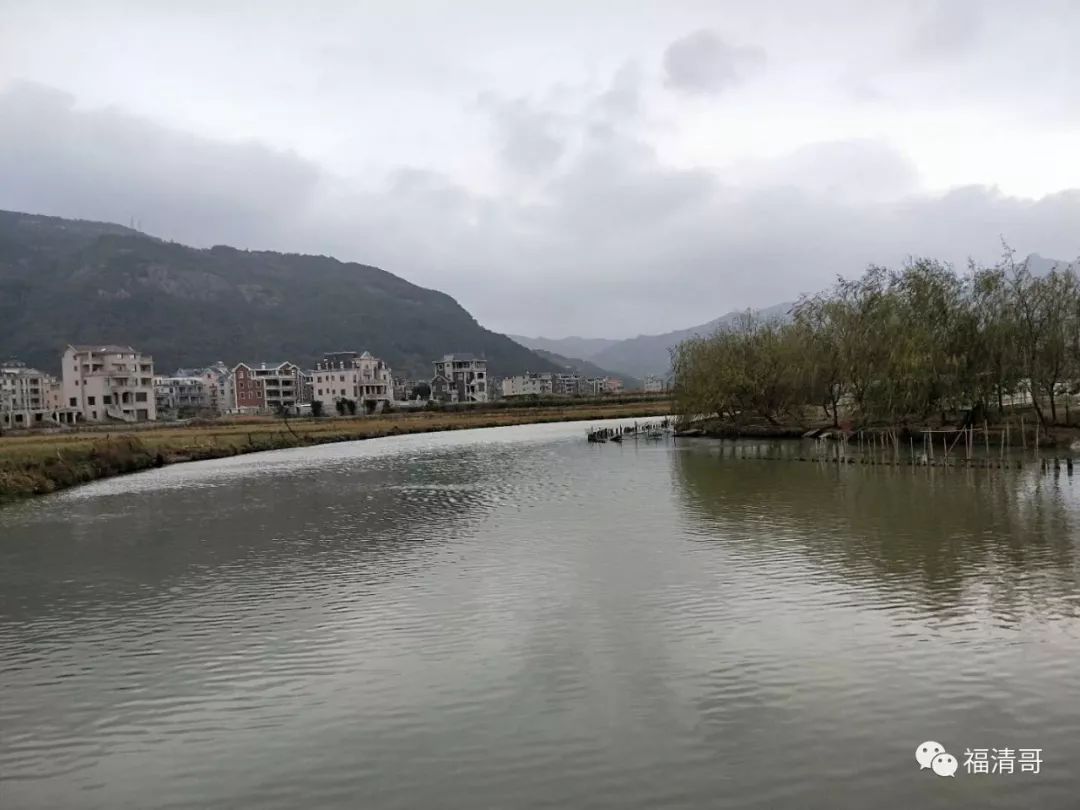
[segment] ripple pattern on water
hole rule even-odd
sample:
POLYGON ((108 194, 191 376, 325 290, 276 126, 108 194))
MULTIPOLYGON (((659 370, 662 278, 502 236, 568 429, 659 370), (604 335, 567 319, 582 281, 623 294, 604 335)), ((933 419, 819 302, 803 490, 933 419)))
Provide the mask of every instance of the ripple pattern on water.
POLYGON ((0 512, 0 805, 21 808, 209 807, 821 808, 1075 808, 1080 782, 1074 763, 1080 732, 1080 568, 1076 562, 1080 501, 1071 479, 739 461, 708 442, 586 445, 581 425, 550 425, 407 437, 294 450, 169 468, 93 485, 0 512), (917 769, 912 751, 930 737, 959 755, 964 747, 1042 747, 1043 774, 939 779, 917 769))

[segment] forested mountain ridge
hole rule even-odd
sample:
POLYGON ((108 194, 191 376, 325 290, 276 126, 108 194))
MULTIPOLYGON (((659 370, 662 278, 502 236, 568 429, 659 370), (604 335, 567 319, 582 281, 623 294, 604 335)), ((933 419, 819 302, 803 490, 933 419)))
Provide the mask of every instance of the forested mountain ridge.
POLYGON ((328 351, 367 350, 387 361, 396 374, 430 377, 433 360, 449 352, 467 352, 486 357, 493 376, 559 367, 502 335, 485 329, 449 295, 413 284, 382 269, 323 256, 240 250, 222 246, 200 249, 158 239, 119 225, 0 211, 0 354, 54 372, 66 343, 122 343, 153 355, 158 372, 223 360, 228 363, 290 360, 307 367, 328 351))

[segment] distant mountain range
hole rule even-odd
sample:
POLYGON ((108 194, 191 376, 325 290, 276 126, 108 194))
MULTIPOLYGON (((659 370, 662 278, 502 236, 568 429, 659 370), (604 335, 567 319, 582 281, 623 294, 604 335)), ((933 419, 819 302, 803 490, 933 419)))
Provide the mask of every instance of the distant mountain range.
MULTIPOLYGON (((542 337, 534 338, 515 335, 509 336, 522 345, 539 353, 552 352, 568 357, 578 357, 605 369, 610 369, 611 374, 643 378, 650 375, 663 376, 670 372, 670 348, 696 335, 707 336, 718 328, 730 325, 746 314, 746 310, 730 312, 706 323, 680 330, 654 335, 644 335, 622 340, 599 338, 568 337, 555 339, 542 337)), ((1045 275, 1056 269, 1060 271, 1070 266, 1069 262, 1031 254, 1025 260, 1031 273, 1037 276, 1045 275)), ((794 302, 784 302, 754 311, 755 316, 762 318, 787 317, 794 306, 794 302)))
MULTIPOLYGON (((747 311, 732 311, 707 323, 685 329, 654 335, 644 335, 622 340, 577 338, 553 339, 510 336, 522 345, 540 352, 555 350, 549 347, 558 347, 567 352, 575 350, 582 359, 619 375, 640 379, 650 375, 663 376, 670 372, 670 348, 696 335, 709 335, 719 327, 728 325, 745 315, 747 311)), ((755 311, 756 315, 763 318, 785 317, 793 306, 793 302, 786 302, 755 311)))
POLYGON ((328 351, 367 350, 387 361, 395 372, 425 379, 432 375, 432 361, 449 352, 469 352, 486 358, 493 377, 531 371, 559 371, 563 366, 483 327, 449 295, 415 285, 379 268, 318 256, 239 250, 227 246, 199 249, 161 240, 119 225, 0 211, 0 360, 16 358, 47 370, 57 371, 60 353, 67 343, 126 343, 152 355, 160 372, 222 360, 231 363, 288 360, 308 367, 328 351))
POLYGON ((532 338, 516 335, 507 335, 513 340, 531 349, 549 352, 568 358, 576 358, 587 359, 595 356, 604 349, 622 341, 614 339, 570 337, 554 339, 542 337, 532 338))

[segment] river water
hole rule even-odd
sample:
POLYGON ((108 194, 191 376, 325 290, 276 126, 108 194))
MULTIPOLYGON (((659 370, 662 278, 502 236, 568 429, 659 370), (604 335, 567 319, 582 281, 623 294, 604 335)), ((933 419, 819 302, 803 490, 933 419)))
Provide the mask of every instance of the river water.
POLYGON ((581 423, 397 437, 168 467, 0 509, 0 807, 7 808, 878 808, 1077 808, 1080 797, 1080 481, 1026 472, 867 468, 736 459, 709 439, 589 445, 581 423), (918 768, 914 750, 926 739, 937 741, 960 762, 953 779, 918 768), (995 749, 992 769, 1014 758, 1014 773, 968 773, 965 749, 995 749), (1039 772, 1023 771, 1018 749, 1039 750, 1039 772))

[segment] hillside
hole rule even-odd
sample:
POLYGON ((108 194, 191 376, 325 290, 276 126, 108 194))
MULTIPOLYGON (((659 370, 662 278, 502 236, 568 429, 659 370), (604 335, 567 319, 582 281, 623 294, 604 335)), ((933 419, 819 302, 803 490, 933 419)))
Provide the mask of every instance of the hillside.
POLYGON ((556 339, 541 337, 532 338, 518 335, 507 335, 512 339, 522 345, 534 351, 543 351, 559 355, 566 358, 580 358, 584 360, 589 360, 601 351, 620 342, 619 340, 602 338, 584 338, 575 336, 556 339))
MULTIPOLYGON (((514 335, 513 339, 537 353, 564 364, 586 363, 599 372, 598 376, 621 376, 628 388, 641 386, 641 378, 652 375, 665 376, 670 370, 670 348, 695 335, 708 335, 720 327, 733 324, 745 311, 732 311, 705 324, 656 335, 643 335, 623 340, 572 337, 560 339, 531 338, 514 335), (576 349, 575 357, 583 357, 583 361, 574 360, 559 348, 576 349)), ((758 316, 766 318, 786 316, 793 304, 786 302, 755 312, 758 316)))
POLYGON ((588 378, 594 378, 615 377, 621 379, 625 390, 638 390, 643 387, 642 380, 623 373, 617 373, 601 367, 590 361, 577 358, 572 358, 541 349, 535 349, 534 352, 542 357, 559 366, 588 378))
POLYGON ((117 225, 0 211, 0 358, 14 357, 47 370, 57 371, 60 352, 67 343, 124 343, 153 354, 159 371, 223 360, 228 363, 288 360, 309 366, 326 351, 368 350, 387 361, 396 373, 430 377, 432 360, 448 352, 470 352, 487 358, 493 376, 559 368, 501 334, 485 329, 449 295, 412 284, 382 269, 319 256, 247 251, 226 247, 198 249, 157 239, 117 225))

